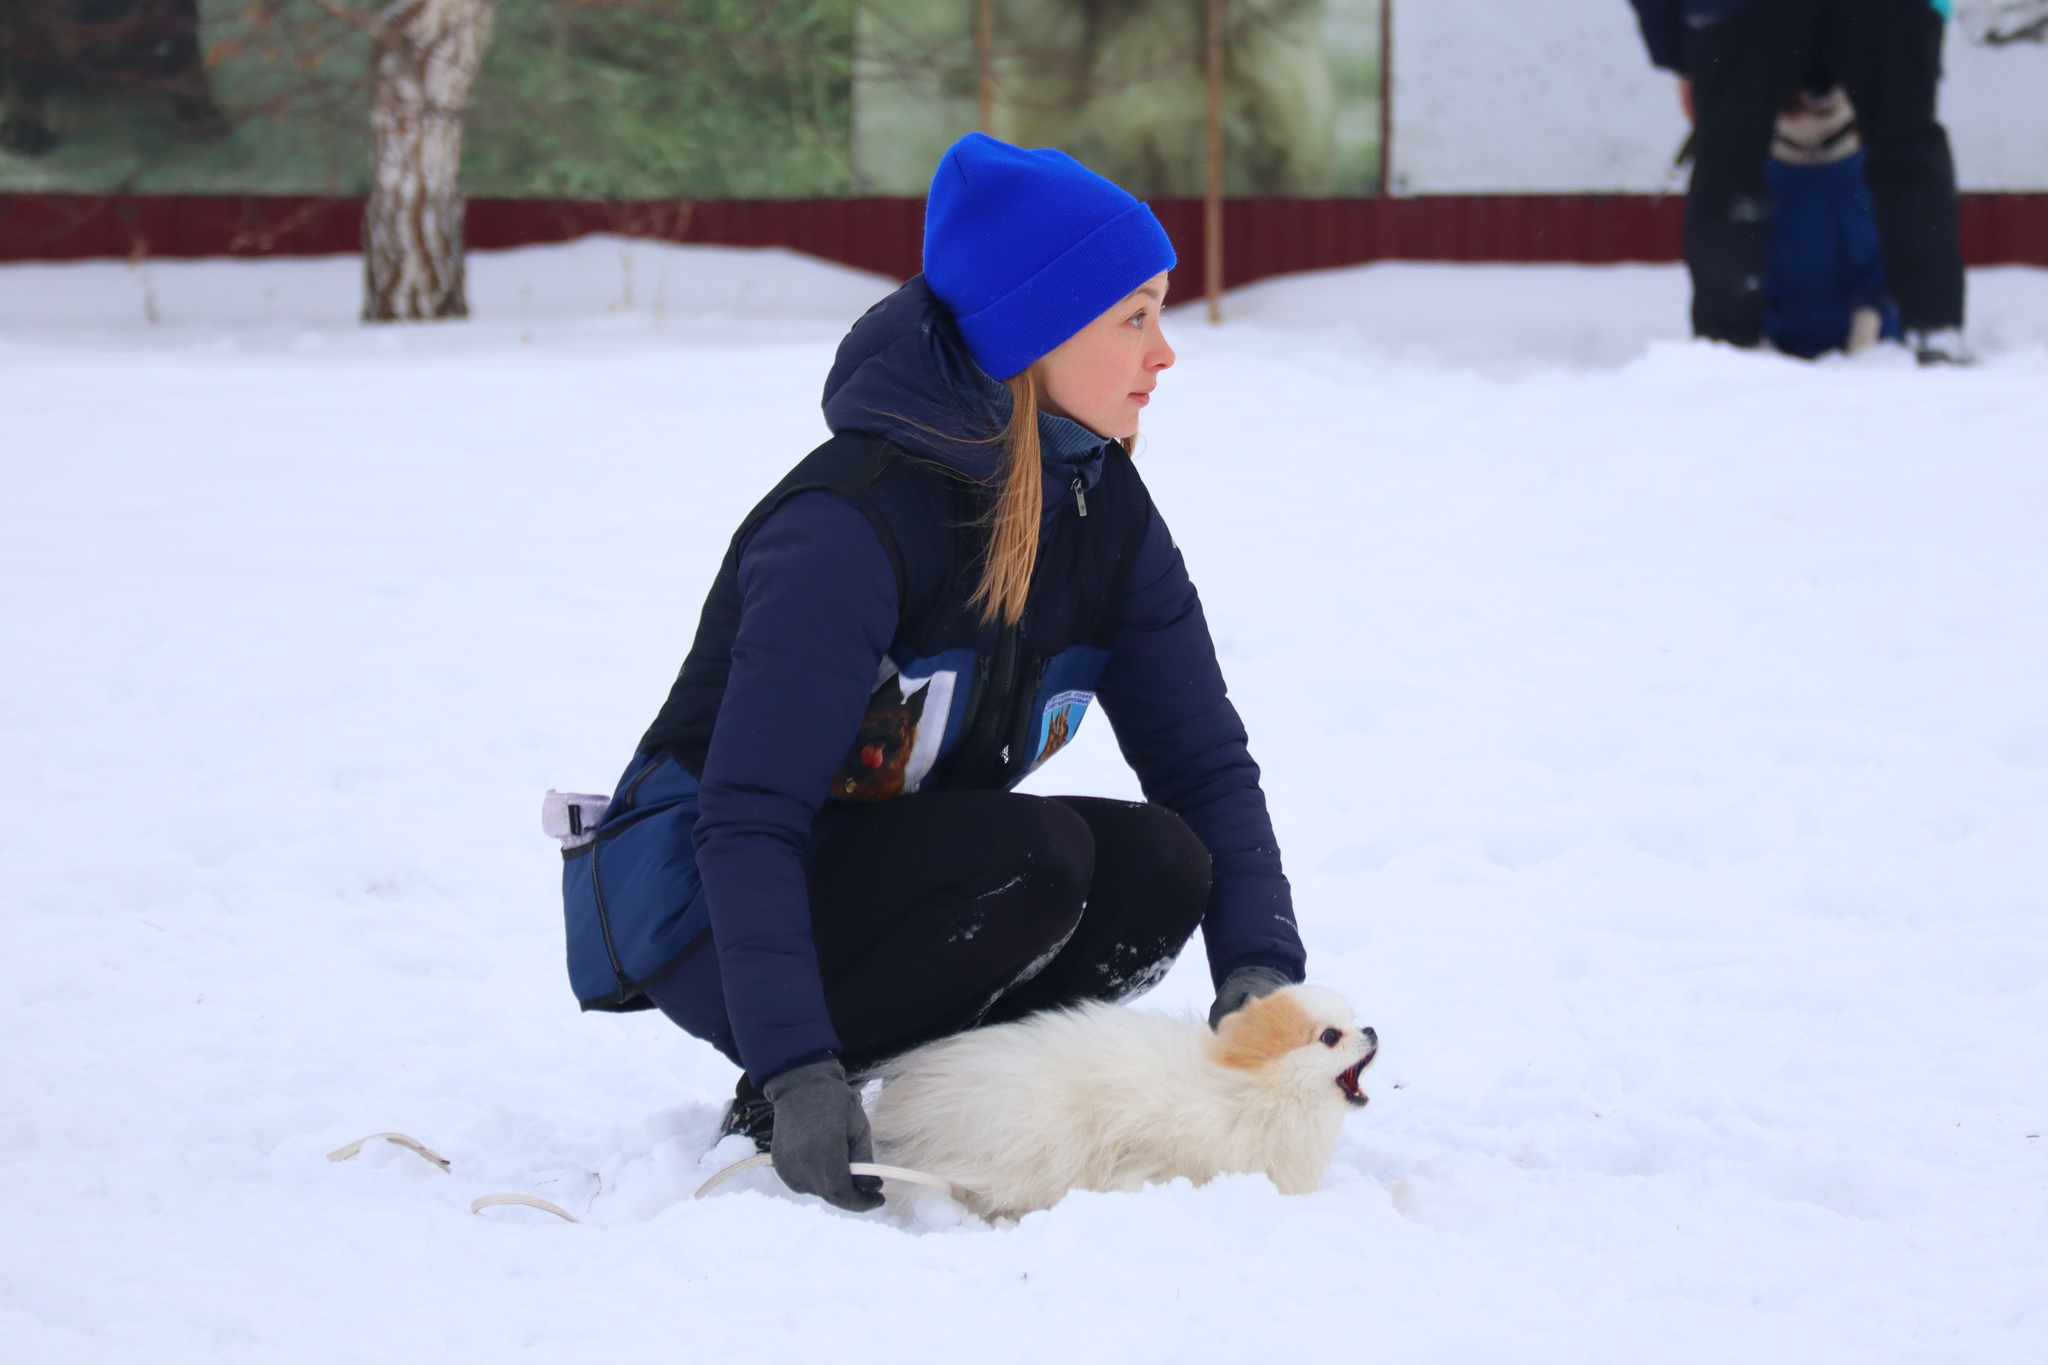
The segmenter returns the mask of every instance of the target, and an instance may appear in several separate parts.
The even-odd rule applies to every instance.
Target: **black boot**
[[[727,1107],[718,1132],[719,1140],[737,1133],[752,1139],[758,1152],[769,1152],[772,1143],[774,1120],[774,1106],[752,1082],[746,1074],[742,1073],[732,1102]]]

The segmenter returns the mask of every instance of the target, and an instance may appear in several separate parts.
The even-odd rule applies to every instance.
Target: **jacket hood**
[[[863,431],[888,439],[912,452],[936,460],[978,481],[989,482],[998,474],[1002,451],[995,437],[1007,423],[1013,402],[1008,387],[985,374],[968,354],[950,315],[920,274],[871,308],[854,326],[841,343],[824,388],[823,413],[832,432]],[[1039,413],[1048,513],[1070,497],[1072,480],[1079,478],[1084,489],[1095,487],[1109,441],[1068,418]]]

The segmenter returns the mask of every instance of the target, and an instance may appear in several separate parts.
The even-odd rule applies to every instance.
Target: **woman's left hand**
[[[1217,997],[1209,1014],[1209,1026],[1214,1030],[1224,1017],[1240,1008],[1250,1000],[1261,997],[1293,983],[1286,974],[1270,966],[1255,965],[1237,968],[1229,974],[1219,988]]]
[[[774,1106],[773,1165],[778,1176],[792,1191],[815,1195],[840,1208],[861,1213],[884,1204],[879,1177],[851,1174],[850,1163],[873,1161],[870,1127],[859,1097],[836,1058],[792,1068],[771,1079],[761,1089]]]

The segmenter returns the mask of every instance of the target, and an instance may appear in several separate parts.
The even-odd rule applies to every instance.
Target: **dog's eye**
[[[1341,1030],[1333,1027],[1326,1028],[1320,1036],[1321,1043],[1327,1047],[1334,1048],[1340,1042],[1343,1035]]]

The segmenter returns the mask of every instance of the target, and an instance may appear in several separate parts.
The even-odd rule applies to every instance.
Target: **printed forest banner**
[[[981,71],[974,0],[497,0],[495,33],[467,119],[463,187],[472,196],[645,200],[921,194],[943,147],[977,123]],[[369,38],[345,20],[345,0],[0,0],[0,82],[7,108],[0,134],[0,191],[361,195],[367,182]],[[988,58],[994,133],[1027,146],[1060,146],[1145,197],[1195,197],[1203,181],[1207,0],[995,0]],[[1371,194],[1378,174],[1379,0],[1227,0],[1225,113],[1227,190],[1235,195],[1318,196]]]

